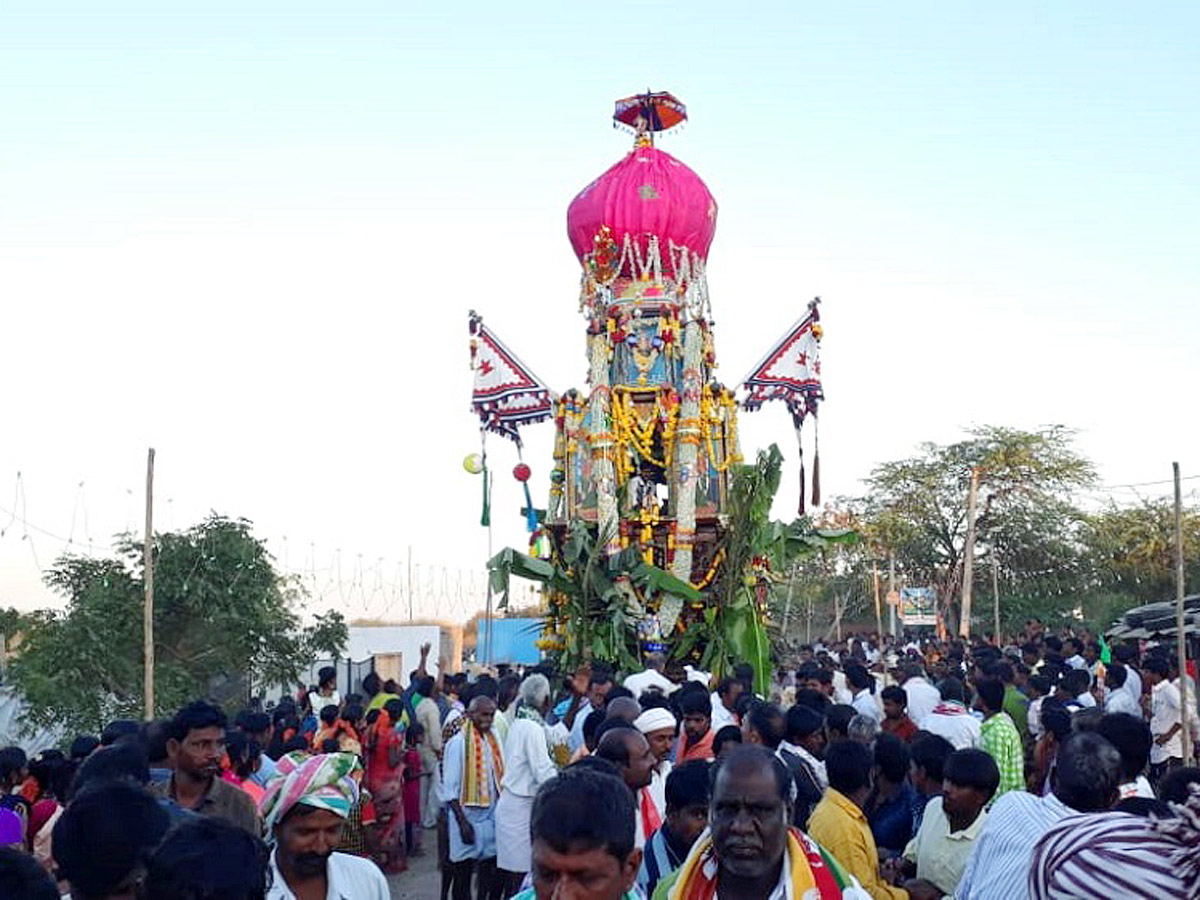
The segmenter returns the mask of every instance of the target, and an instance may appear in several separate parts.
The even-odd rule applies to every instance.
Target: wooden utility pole
[[[878,567],[878,563],[873,563],[873,587],[877,633],[882,647],[883,641],[881,610],[880,581]]]
[[[889,550],[888,571],[888,597],[894,597],[896,589],[895,578],[895,566],[894,553]],[[894,603],[889,603],[889,630],[893,637],[897,637],[897,605]]]
[[[970,638],[974,547],[976,535],[975,517],[979,478],[979,467],[972,467],[968,498],[967,525],[963,562],[960,611],[961,615],[959,633],[962,638]]]
[[[993,595],[994,630],[996,644],[997,648],[1002,646],[999,594],[998,585],[998,560],[996,554],[996,549],[994,545],[991,548],[991,571]]]
[[[153,485],[155,450],[151,447],[148,452],[147,464],[145,510],[144,557],[144,610],[143,631],[144,653],[144,716],[146,721],[153,720],[155,713],[155,698],[154,669],[155,663],[154,640],[154,569],[153,546]]]
[[[1191,708],[1187,680],[1187,637],[1185,629],[1185,574],[1182,517],[1181,475],[1179,462],[1173,462],[1176,568],[1175,577],[1176,585],[1177,662],[1180,674],[1180,709],[1182,752],[1184,765],[1191,765],[1191,742],[1189,714]]]
[[[786,597],[781,629],[781,633],[786,641],[787,635],[787,629],[789,621],[795,580],[797,574],[798,564],[794,562],[789,571],[788,586]]]

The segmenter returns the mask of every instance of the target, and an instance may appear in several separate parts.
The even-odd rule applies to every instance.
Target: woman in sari
[[[394,724],[403,714],[403,703],[398,699],[387,701],[377,718],[366,730],[367,786],[373,796],[378,827],[380,866],[388,874],[406,870],[405,814],[403,802],[404,740],[395,730]]]

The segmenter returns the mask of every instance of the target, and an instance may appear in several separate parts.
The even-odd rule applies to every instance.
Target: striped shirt
[[[1010,791],[1019,791],[1025,788],[1024,769],[1024,749],[1020,733],[1007,713],[999,712],[985,720],[981,727],[980,748],[992,756],[997,765],[1000,775],[1000,781],[995,797]]]
[[[1030,897],[1028,884],[1029,868],[1034,845],[1041,836],[1060,820],[1076,813],[1051,794],[1042,797],[1022,791],[1012,791],[999,799],[991,809],[969,858],[955,894],[955,900],[1026,900]]]
[[[1071,900],[1100,897],[1127,900],[1183,900],[1200,895],[1200,880],[1195,866],[1179,866],[1180,855],[1198,852],[1170,836],[1162,833],[1145,817],[1113,812],[1070,815],[1051,827],[1035,846],[1028,878],[1029,896],[1034,900]]]
[[[652,896],[659,881],[669,876],[681,866],[687,854],[687,848],[681,854],[673,848],[667,834],[665,826],[658,829],[647,841],[644,847],[642,861],[637,877],[637,885],[647,897]]]

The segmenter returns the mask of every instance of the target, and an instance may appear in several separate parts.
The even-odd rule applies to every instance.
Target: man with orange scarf
[[[471,702],[462,728],[445,746],[442,767],[441,800],[446,805],[449,840],[449,863],[452,868],[453,900],[470,900],[471,872],[478,871],[478,900],[500,900],[502,883],[497,870],[496,853],[495,809],[504,772],[504,763],[500,743],[491,728],[497,705],[489,697],[477,696]]]
[[[869,896],[830,854],[802,832],[790,826],[792,780],[787,769],[779,759],[758,746],[741,745],[718,763],[710,809],[710,828],[696,841],[683,865],[672,876],[659,882],[653,900],[716,900],[722,898],[752,900],[869,900]]]

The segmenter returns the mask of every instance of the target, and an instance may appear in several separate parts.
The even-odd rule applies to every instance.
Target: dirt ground
[[[440,875],[436,863],[436,833],[430,830],[425,832],[426,849],[424,855],[409,858],[409,869],[405,872],[388,878],[392,900],[440,900]]]

